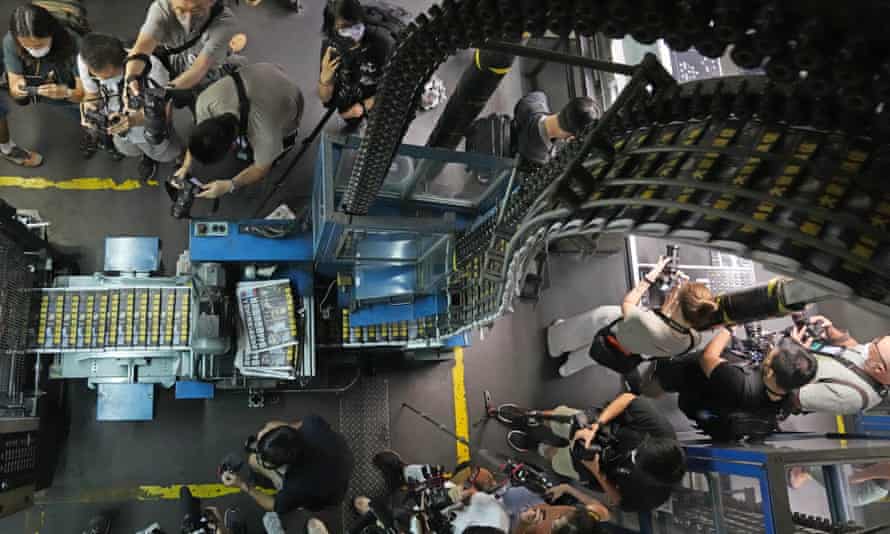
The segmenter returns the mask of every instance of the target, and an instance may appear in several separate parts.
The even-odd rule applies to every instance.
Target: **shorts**
[[[551,466],[556,473],[574,480],[580,480],[580,477],[575,468],[572,459],[571,446],[558,448],[556,453],[551,460]],[[560,437],[571,441],[571,424],[552,421],[547,422],[554,434]],[[559,406],[553,410],[556,414],[563,415],[573,415],[581,411],[564,406]]]

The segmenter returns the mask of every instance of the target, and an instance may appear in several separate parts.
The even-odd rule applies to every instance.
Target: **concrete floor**
[[[75,533],[98,510],[112,510],[116,515],[114,532],[129,533],[156,521],[173,533],[182,517],[176,501],[138,501],[115,493],[115,489],[144,485],[215,482],[217,462],[269,419],[296,419],[313,412],[337,422],[338,399],[333,395],[289,394],[261,409],[248,409],[245,394],[220,392],[214,401],[174,401],[170,391],[157,390],[156,420],[149,423],[95,423],[95,394],[80,381],[60,385],[67,407],[62,422],[68,433],[52,487],[41,497],[42,505],[0,521],[0,533]],[[537,305],[522,304],[488,331],[474,334],[473,345],[465,351],[466,389],[471,423],[483,415],[482,392],[489,389],[497,402],[511,401],[540,409],[558,404],[581,406],[604,403],[620,391],[618,375],[592,367],[568,379],[557,378],[558,362],[545,357],[543,328],[554,319],[619,300],[624,292],[625,266],[622,254],[606,258],[553,257],[551,282]],[[161,187],[143,187],[133,191],[73,191],[0,188],[0,196],[16,207],[37,209],[51,222],[50,239],[62,248],[78,252],[83,273],[101,269],[103,237],[110,235],[154,235],[163,239],[163,263],[169,271],[186,244],[186,223],[169,218],[169,200]],[[376,371],[389,380],[391,443],[410,462],[439,463],[451,468],[455,459],[455,441],[399,406],[407,401],[451,427],[454,420],[451,380],[452,362]],[[301,131],[308,134],[323,111],[313,94],[318,68],[318,36],[323,2],[307,0],[303,14],[294,14],[272,0],[266,0],[258,9],[241,5],[235,9],[250,39],[246,53],[251,61],[278,62],[304,88],[307,106]],[[55,182],[78,177],[110,177],[119,182],[135,176],[136,160],[114,163],[102,153],[85,162],[77,152],[78,126],[51,109],[16,108],[11,117],[14,139],[21,145],[40,150],[47,157],[43,167],[29,171],[0,162],[0,175],[43,177]],[[147,0],[86,0],[95,30],[134,38],[142,19]],[[267,212],[282,201],[298,207],[309,193],[314,150],[294,170],[282,192],[266,207]],[[219,217],[241,218],[254,214],[269,185],[240,190],[222,200]],[[492,421],[470,430],[473,447],[505,452],[504,429]],[[510,112],[521,87],[515,68],[486,111]],[[405,142],[423,144],[441,109],[420,115],[409,131]],[[260,530],[258,509],[244,496],[236,495],[207,502],[221,508],[236,503],[250,515],[253,533]],[[469,58],[465,52],[450,59],[439,71],[450,91]],[[662,405],[679,429],[688,426],[668,397]],[[322,514],[333,532],[341,532],[338,511]],[[19,2],[1,0],[0,21]],[[420,1],[404,0],[396,2],[416,11]],[[195,215],[206,214],[210,206],[197,204]],[[291,517],[295,533],[304,518]]]

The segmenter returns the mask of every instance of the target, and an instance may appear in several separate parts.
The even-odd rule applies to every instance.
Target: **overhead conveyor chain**
[[[866,136],[853,136],[838,130],[818,130],[795,110],[803,106],[815,111],[813,99],[801,99],[763,77],[736,77],[685,84],[670,92],[670,106],[658,91],[625,108],[608,127],[614,155],[604,159],[609,150],[584,153],[585,141],[597,133],[593,127],[569,145],[549,164],[521,178],[531,183],[550,184],[531,208],[520,202],[522,215],[508,233],[503,226],[480,224],[460,241],[485,241],[478,233],[497,235],[493,247],[457,248],[468,253],[457,258],[458,273],[453,290],[462,293],[451,315],[456,331],[473,322],[488,320],[506,311],[529,254],[570,231],[595,235],[605,232],[656,235],[726,250],[761,261],[776,271],[786,273],[885,314],[890,310],[890,189],[883,178],[890,166],[890,148]],[[469,317],[463,307],[495,292],[499,305],[475,307]],[[492,253],[502,258],[499,274],[490,273]]]
[[[345,212],[365,215],[381,187],[397,148],[415,114],[423,84],[441,63],[459,50],[481,45],[488,40],[517,41],[525,31],[537,37],[549,30],[563,36],[574,30],[581,35],[603,34],[614,39],[629,35],[646,44],[662,37],[673,50],[683,51],[692,46],[708,57],[721,57],[732,44],[732,57],[739,65],[750,69],[762,67],[773,82],[796,87],[799,92],[819,98],[818,106],[826,117],[852,114],[872,114],[878,104],[890,98],[890,41],[881,25],[890,16],[890,6],[880,2],[841,3],[824,1],[692,0],[671,3],[648,0],[447,0],[430,8],[405,29],[385,71],[343,201]]]

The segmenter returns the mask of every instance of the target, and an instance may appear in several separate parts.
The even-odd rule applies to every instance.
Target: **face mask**
[[[365,26],[363,23],[359,23],[352,26],[344,28],[337,30],[338,35],[344,38],[348,38],[354,40],[352,41],[358,42],[362,40],[365,30]]]
[[[181,15],[177,14],[176,17],[178,21],[188,34],[190,30],[192,18],[191,14]]]
[[[44,57],[50,53],[51,49],[51,44],[45,47],[37,48],[24,48],[32,57],[36,58],[40,58]]]
[[[123,74],[115,76],[102,80],[102,84],[110,86],[118,86],[123,80]]]

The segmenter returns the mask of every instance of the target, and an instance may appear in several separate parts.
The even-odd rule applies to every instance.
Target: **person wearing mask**
[[[595,363],[590,354],[595,336],[601,336],[620,352],[631,359],[643,355],[655,358],[668,358],[684,354],[696,348],[702,340],[698,330],[708,327],[711,316],[718,309],[718,305],[710,290],[704,284],[687,282],[679,284],[671,291],[660,309],[650,309],[640,306],[642,297],[656,281],[669,262],[670,258],[661,258],[658,262],[625,297],[620,306],[610,305],[602,306],[566,319],[558,319],[547,328],[547,343],[550,356],[556,358],[568,354],[568,358],[558,371],[564,378]]]
[[[451,523],[454,534],[470,534],[482,528],[507,533],[510,527],[508,514],[503,504],[496,496],[479,490],[474,484],[461,490],[460,498],[462,505],[455,512]]]
[[[3,40],[3,59],[7,73],[10,97],[17,103],[23,105],[40,102],[61,106],[73,116],[78,114],[77,104],[81,101],[83,94],[82,84],[77,72],[76,57],[79,44],[77,35],[67,29],[44,8],[29,4],[15,8],[10,16],[9,29]],[[0,130],[0,144],[7,144],[1,147],[8,160],[27,166],[36,166],[43,160],[38,154],[12,148],[7,126],[6,143],[2,143],[4,137]],[[85,133],[81,139],[81,151],[86,158],[95,154],[96,148],[91,136]]]
[[[224,5],[223,0],[156,0],[150,5],[145,21],[129,54],[157,55],[168,69],[172,78],[170,85],[178,89],[201,89],[224,76],[241,59],[229,55],[229,43],[237,33],[236,18],[230,9]],[[141,75],[145,65],[138,61],[127,62],[125,79]],[[138,92],[138,86],[133,82],[129,88]]]
[[[601,113],[599,107],[594,100],[588,97],[578,97],[573,99],[558,113],[552,113],[547,95],[540,91],[534,91],[521,98],[514,107],[514,117],[517,135],[517,151],[526,160],[541,165],[547,164],[555,150],[556,142],[571,138],[581,133],[591,123],[598,119]]]
[[[318,94],[322,103],[329,107],[335,107],[348,126],[357,126],[373,107],[375,103],[375,96],[387,62],[397,43],[385,28],[365,24],[364,10],[358,0],[333,0],[325,7],[323,29],[324,38],[321,50],[321,65],[318,83]]]
[[[246,147],[251,164],[231,179],[217,180],[205,184],[197,197],[213,199],[260,181],[269,173],[273,164],[284,151],[286,141],[294,139],[303,113],[303,96],[299,89],[278,66],[268,63],[259,63],[245,67],[213,84],[201,93],[196,104],[196,125],[190,136],[184,165],[175,173],[178,178],[185,179],[194,161],[207,165],[213,164],[222,160],[236,144],[242,148]],[[243,95],[238,85],[240,79],[243,89]]]
[[[80,53],[77,59],[80,76],[85,92],[83,108],[100,112],[107,116],[112,124],[107,133],[113,134],[113,143],[117,151],[126,156],[140,157],[139,172],[141,180],[148,180],[155,176],[159,162],[164,163],[174,162],[183,152],[182,145],[172,128],[172,124],[168,124],[168,136],[159,144],[150,144],[145,137],[145,118],[143,110],[127,110],[124,100],[124,67],[128,54],[119,38],[93,32],[83,38]],[[169,81],[168,73],[159,60],[151,55],[150,79],[161,87]],[[95,128],[89,121],[84,121],[84,127]]]
[[[570,479],[580,481],[591,489],[605,493],[610,504],[628,512],[649,511],[659,506],[669,498],[674,485],[680,481],[685,473],[685,456],[671,424],[655,407],[650,400],[630,393],[622,393],[603,409],[593,408],[582,410],[561,406],[551,410],[537,412],[537,416],[544,424],[529,426],[522,418],[510,423],[516,429],[508,432],[507,441],[511,448],[520,452],[535,451],[550,462],[554,472]]]
[[[868,343],[860,343],[846,331],[838,329],[828,318],[816,315],[808,320],[822,334],[814,339],[807,330],[814,330],[805,325],[795,329],[793,337],[809,348],[815,347],[818,369],[814,380],[795,391],[793,403],[796,411],[838,414],[853,414],[873,408],[883,401],[890,385],[890,336],[879,337]]]
[[[741,412],[766,416],[775,416],[786,410],[793,391],[808,384],[816,377],[818,362],[808,350],[789,337],[785,337],[769,351],[758,367],[747,362],[735,363],[724,358],[723,354],[731,342],[733,335],[731,328],[727,327],[720,330],[705,347],[698,358],[692,360],[658,361],[653,377],[665,391],[679,392],[678,404],[681,410],[693,421],[707,421],[709,417],[725,418],[731,414]]]
[[[254,472],[268,479],[279,492],[273,496],[262,492],[234,473],[224,472],[221,476],[224,485],[239,488],[253,499],[264,511],[281,516],[297,509],[316,511],[339,504],[344,498],[347,491],[353,467],[353,456],[343,435],[333,430],[324,419],[316,415],[310,415],[294,423],[272,421],[266,424],[248,444],[252,451],[247,462]],[[264,519],[264,524],[275,524],[278,518],[268,514]]]

